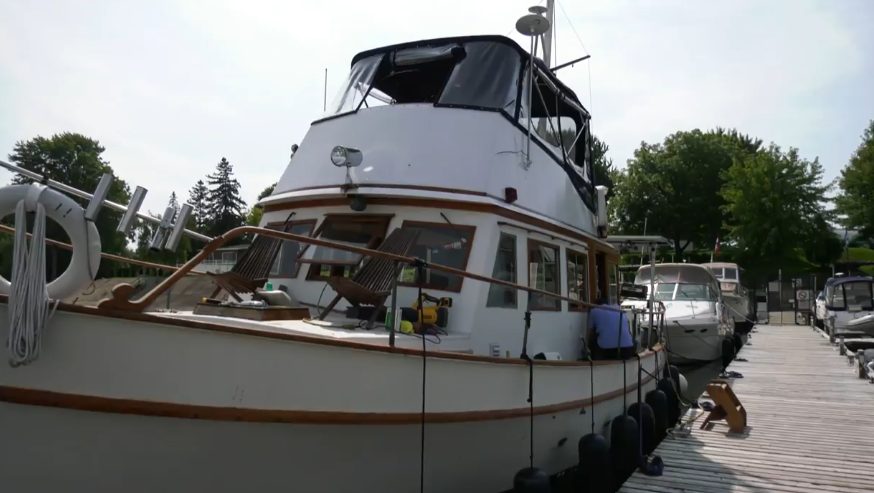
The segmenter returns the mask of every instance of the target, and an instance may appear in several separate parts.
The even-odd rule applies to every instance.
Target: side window
[[[566,250],[567,262],[567,271],[568,297],[576,300],[589,302],[588,259],[588,255],[568,249]],[[574,310],[578,311],[586,309],[578,305],[569,304],[569,310]]]
[[[529,287],[553,293],[560,295],[559,247],[529,239],[528,244],[528,283]],[[560,311],[561,305],[559,299],[529,292],[528,310],[543,310]]]
[[[513,283],[517,283],[517,259],[516,236],[501,232],[492,275],[493,278]],[[490,285],[487,303],[487,307],[510,308],[517,308],[517,290],[504,286],[492,284]]]
[[[405,221],[402,227],[406,229],[417,229],[419,233],[416,243],[407,256],[417,257],[429,263],[439,264],[465,271],[473,242],[475,226]],[[455,275],[425,268],[425,278],[423,282],[423,287],[433,289],[456,292],[461,290],[463,278]],[[405,266],[400,276],[400,285],[415,286],[417,282],[415,266]]]
[[[324,219],[315,236],[319,238],[362,248],[376,248],[385,237],[390,217],[386,216],[356,216],[328,216]],[[357,271],[362,259],[361,255],[344,250],[318,246],[314,251],[311,259],[305,261],[312,264],[309,270],[307,279],[317,279],[329,277],[352,277]],[[304,258],[299,261],[304,262]]]
[[[299,256],[306,247],[295,241],[283,241],[280,249],[274,261],[269,276],[283,278],[296,278],[299,272],[300,268]],[[293,234],[303,236],[311,236],[315,227],[316,219],[310,220],[298,221],[293,222],[287,232]],[[271,224],[266,227],[272,229],[281,230],[284,224]]]

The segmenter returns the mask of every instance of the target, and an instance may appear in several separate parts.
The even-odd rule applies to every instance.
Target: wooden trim
[[[512,220],[545,230],[570,237],[587,244],[591,251],[601,251],[618,261],[620,254],[612,245],[594,236],[578,232],[498,205],[464,201],[426,198],[402,197],[366,197],[368,205],[381,205],[432,208],[494,214]],[[284,211],[294,209],[337,206],[349,206],[349,198],[332,198],[305,199],[300,201],[265,205],[264,212]]]
[[[347,192],[351,190],[366,188],[377,188],[394,189],[413,190],[468,195],[486,197],[488,193],[463,189],[428,186],[397,184],[363,183],[361,184],[345,184],[323,185],[304,187],[283,191],[282,194],[306,191],[340,189]]]
[[[371,236],[370,241],[380,236],[385,240],[391,220],[395,214],[346,214],[340,213],[338,214],[326,214],[318,229],[317,233],[314,233],[314,237],[321,235],[326,225],[333,221],[364,222],[382,223],[382,232]],[[354,267],[360,263],[364,256],[362,254],[355,262],[342,262],[332,261],[326,262],[313,259],[308,259],[301,263],[310,263],[306,276],[306,281],[323,281],[328,278],[320,275],[322,265],[350,267]]]
[[[311,224],[311,227],[307,235],[311,237],[318,222],[318,218],[312,218],[310,219],[306,219],[294,220],[286,222],[282,221],[274,222],[270,222],[265,225],[266,228],[270,228],[273,226],[283,226],[288,225],[292,227],[303,224]],[[295,279],[298,277],[301,265],[300,259],[308,246],[298,242],[299,245],[305,246],[299,251],[295,260],[295,270],[292,277],[282,276],[270,276],[276,279]],[[280,248],[280,256],[281,254],[281,246]]]
[[[402,228],[411,227],[429,227],[449,229],[469,230],[470,236],[463,260],[462,266],[457,268],[461,270],[466,270],[475,239],[476,226],[436,222],[432,222],[409,220],[404,220],[401,226]],[[459,281],[456,286],[442,287],[426,284],[420,285],[424,289],[436,290],[460,293],[464,281],[464,277],[459,277]],[[398,286],[419,287],[417,283],[398,282]]]
[[[530,277],[530,270],[532,246],[542,246],[554,249],[556,253],[556,257],[555,262],[557,279],[556,284],[558,290],[555,294],[561,296],[562,275],[561,274],[562,269],[561,252],[560,246],[529,238],[527,240],[526,271]],[[528,311],[562,311],[561,299],[555,298],[550,298],[557,301],[558,306],[555,308],[535,308],[530,306],[531,300],[531,295],[528,295]],[[532,284],[532,281],[529,277],[528,282],[529,288]]]
[[[422,414],[414,412],[398,413],[369,413],[259,409],[194,405],[75,394],[0,385],[0,401],[9,403],[118,414],[218,421],[332,425],[406,425],[422,423]],[[571,410],[577,410],[635,392],[638,387],[636,382],[624,388],[598,395],[593,399],[583,399],[542,406],[492,410],[452,412],[425,412],[424,417],[425,423],[436,424],[490,421],[526,417],[533,413],[535,415],[554,414]],[[641,379],[644,386],[654,378],[648,375]]]
[[[565,261],[564,265],[566,266],[570,263],[569,259],[569,255],[584,256],[586,259],[585,265],[586,273],[586,298],[580,301],[590,302],[591,298],[589,290],[590,280],[589,263],[589,255],[571,248],[565,248]],[[568,307],[569,311],[584,311],[587,309],[582,305],[576,305],[569,302]],[[570,278],[569,274],[567,277],[568,293],[567,292],[569,298],[571,293]]]

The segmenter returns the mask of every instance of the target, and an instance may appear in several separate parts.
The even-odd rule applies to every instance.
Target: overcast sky
[[[508,34],[524,43],[512,26],[536,0],[444,0],[440,2],[321,0],[317,1],[219,0],[0,0],[0,156],[11,152],[15,141],[66,131],[80,132],[100,141],[118,177],[150,189],[145,207],[160,213],[172,191],[186,199],[191,186],[206,175],[224,155],[234,166],[246,200],[251,204],[260,190],[278,179],[287,164],[290,144],[302,141],[310,123],[322,113],[324,71],[327,67],[329,103],[356,52],[392,43],[464,34]],[[674,131],[718,126],[732,127],[786,147],[798,147],[806,158],[820,157],[830,179],[836,176],[860,141],[859,137],[874,111],[874,0],[684,0],[565,0],[556,11],[558,62],[582,56],[586,47],[593,60],[558,72],[593,112],[593,131],[610,145],[613,162],[623,165],[641,141],[659,141]]]

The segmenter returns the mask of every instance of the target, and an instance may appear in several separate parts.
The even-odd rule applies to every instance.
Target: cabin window
[[[560,294],[559,247],[529,239],[528,244],[528,283],[529,287],[548,292]],[[561,300],[536,293],[529,293],[528,310],[543,310],[560,311]]]
[[[270,277],[283,278],[295,278],[299,275],[300,266],[299,257],[307,246],[302,246],[296,241],[284,240],[274,261],[270,273]],[[304,236],[311,236],[316,224],[316,219],[295,221],[288,224],[286,232],[297,235]],[[284,223],[272,223],[267,225],[268,229],[282,230]]]
[[[572,165],[576,168],[575,173],[591,185],[592,179],[590,165],[591,161],[590,150],[590,135],[588,127],[589,117],[563,98],[553,89],[555,82],[548,79],[539,68],[535,72],[530,101],[530,108],[528,108],[528,85],[527,78],[531,72],[527,71],[523,83],[520,116],[520,124],[527,128],[527,118],[531,118],[533,138],[542,144],[545,149],[559,162]]]
[[[517,97],[521,63],[520,55],[515,49],[502,43],[486,42],[472,42],[464,44],[465,58],[457,64],[447,82],[439,101],[440,105],[454,105],[505,110],[509,114],[514,114]]]
[[[608,277],[609,295],[608,293],[609,303],[615,305],[619,303],[618,297],[617,274],[617,267],[613,264],[608,264],[608,271],[607,273]]]
[[[374,76],[384,56],[383,54],[377,54],[357,61],[353,66],[347,78],[341,85],[341,89],[331,104],[328,108],[324,117],[327,117],[355,111],[361,104],[374,79]]]
[[[517,259],[516,236],[501,232],[492,274],[492,278],[513,283],[517,283]],[[508,308],[517,308],[517,289],[511,288],[506,286],[491,284],[489,290],[487,302],[487,307]]]
[[[723,271],[724,271],[724,275],[723,279],[726,280],[738,280],[738,274],[737,269],[733,268],[724,268]]]
[[[386,234],[390,216],[338,216],[326,216],[315,235],[318,238],[361,248],[378,248]],[[308,279],[331,277],[352,277],[357,271],[363,256],[359,254],[327,247],[316,246],[311,259],[300,259],[311,264],[308,274]]]
[[[441,94],[457,63],[465,58],[465,48],[458,44],[433,47],[418,47],[402,49],[388,54],[379,66],[373,79],[372,88],[390,100],[391,104],[436,103]]]
[[[851,311],[874,310],[874,301],[872,301],[872,283],[868,282],[847,282],[836,286],[832,307],[838,309],[843,309]]]
[[[471,249],[475,230],[475,226],[456,225],[452,224],[405,221],[402,227],[406,229],[414,229],[419,231],[419,235],[408,256],[417,257],[428,263],[433,263],[465,271]],[[463,281],[462,277],[426,268],[424,273],[425,277],[422,283],[423,288],[459,292]],[[404,266],[399,279],[401,285],[418,286],[415,266]]]
[[[588,255],[568,249],[566,250],[567,264],[568,297],[576,300],[589,302]],[[583,310],[586,308],[581,305],[576,305],[569,303],[569,310]]]

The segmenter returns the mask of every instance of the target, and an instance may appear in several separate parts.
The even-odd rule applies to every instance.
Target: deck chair
[[[259,234],[255,238],[249,247],[237,261],[230,271],[222,273],[207,273],[216,287],[210,298],[215,298],[223,290],[238,302],[242,301],[240,294],[253,294],[265,285],[274,261],[282,245],[283,240]],[[286,224],[281,231],[286,232],[290,228],[290,224]],[[279,229],[274,226],[268,229]]]
[[[361,268],[352,278],[338,277],[329,277],[326,281],[337,294],[324,310],[320,314],[318,318],[322,321],[343,298],[356,307],[363,305],[373,306],[373,310],[368,320],[367,327],[371,327],[390,294],[393,280],[399,276],[401,271],[406,264],[394,265],[394,261],[377,257],[365,257]],[[379,247],[377,251],[403,256],[407,255],[418,239],[419,230],[395,228]]]

